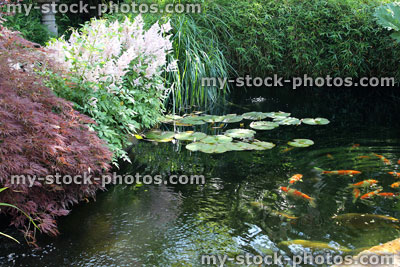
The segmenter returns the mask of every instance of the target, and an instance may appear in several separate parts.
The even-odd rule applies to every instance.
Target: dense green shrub
[[[307,1],[287,0],[243,0],[237,1],[219,0],[211,6],[207,12],[211,15],[220,19],[214,21],[214,29],[219,34],[220,40],[228,48],[224,53],[240,74],[250,73],[254,76],[264,76],[274,73],[286,77],[301,76],[305,74],[309,76],[351,76],[355,77],[370,76],[395,76],[399,81],[398,63],[400,56],[400,51],[387,32],[378,27],[373,16],[374,8],[383,2],[379,0],[366,1],[358,0],[311,0]]]
[[[6,20],[3,25],[15,31],[19,31],[24,38],[30,41],[43,45],[51,39],[51,34],[46,27],[41,24],[41,16],[40,11],[36,9],[33,9],[27,17],[24,13],[11,14],[5,17]],[[26,1],[28,3],[32,1]]]

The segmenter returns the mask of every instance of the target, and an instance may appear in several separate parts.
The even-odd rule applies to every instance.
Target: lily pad
[[[324,118],[314,118],[316,119],[310,118],[306,118],[302,119],[302,122],[309,125],[326,125],[330,123],[330,121],[328,119]]]
[[[168,114],[164,116],[161,120],[161,122],[166,123],[172,122],[178,120],[182,119],[182,117],[178,115],[170,114]]]
[[[203,139],[207,137],[207,134],[200,132],[183,132],[175,135],[175,139],[183,141],[198,141]]]
[[[252,138],[256,132],[252,130],[246,129],[231,129],[227,131],[226,130],[225,135],[234,138]]]
[[[227,114],[229,115],[225,115],[223,121],[221,122],[226,123],[234,123],[239,122],[243,120],[243,117],[239,115],[233,114]]]
[[[274,119],[274,123],[275,122],[281,125],[297,125],[301,124],[301,120],[293,117],[278,117]]]
[[[267,114],[262,112],[248,112],[243,114],[242,113],[242,117],[245,119],[252,120],[261,120],[267,118]]]
[[[267,117],[274,119],[277,118],[281,118],[288,117],[292,114],[290,113],[288,113],[280,111],[278,112],[272,112],[266,113]]]
[[[228,144],[230,149],[233,151],[239,151],[250,150],[254,150],[258,148],[254,145],[244,142],[236,142],[234,143],[230,143]]]
[[[295,139],[292,141],[288,142],[289,145],[295,147],[308,147],[314,144],[315,143],[311,140],[307,139]]]
[[[258,141],[254,142],[251,144],[254,145],[257,147],[255,150],[266,150],[271,149],[275,147],[275,144],[270,142]]]
[[[201,140],[201,142],[209,144],[223,143],[227,143],[232,142],[232,138],[228,136],[222,135],[210,136],[210,135]]]
[[[250,124],[250,127],[257,130],[271,130],[276,128],[279,127],[279,124],[274,122],[266,121],[255,121]]]
[[[205,115],[200,117],[204,122],[212,123],[221,122],[224,120],[225,116],[209,115]]]
[[[191,151],[199,151],[205,153],[210,153],[208,154],[215,153],[222,153],[226,152],[230,150],[227,145],[228,143],[207,144],[202,142],[194,142],[196,143],[191,143],[187,145],[186,144],[186,149],[190,150]]]
[[[174,132],[166,131],[165,132],[157,130],[156,130],[146,133],[145,136],[146,138],[152,141],[161,142],[168,142],[172,141],[175,134]]]
[[[187,126],[196,125],[201,125],[205,124],[205,121],[202,120],[202,117],[198,116],[190,116],[188,117],[184,117],[184,118],[177,121],[177,123],[184,125],[189,125]]]

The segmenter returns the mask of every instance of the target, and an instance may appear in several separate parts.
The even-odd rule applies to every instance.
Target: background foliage
[[[221,19],[215,20],[214,29],[227,49],[224,53],[228,60],[240,74],[251,73],[253,77],[258,75],[263,76],[274,74],[285,77],[301,76],[306,73],[310,76],[317,76],[358,77],[387,76],[399,78],[398,62],[400,57],[400,51],[387,32],[378,27],[373,16],[374,10],[384,1],[338,0],[313,0],[309,1],[279,0],[234,1],[216,0],[206,13]]]

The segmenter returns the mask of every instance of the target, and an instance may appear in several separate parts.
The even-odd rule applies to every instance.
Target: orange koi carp
[[[362,173],[360,171],[352,170],[337,170],[335,171],[323,171],[322,174],[328,174],[345,175],[357,175]]]
[[[303,181],[302,180],[303,175],[301,174],[297,174],[293,175],[289,180],[289,183],[292,184],[293,184],[299,181]]]
[[[379,193],[376,195],[387,198],[392,198],[397,197],[400,195],[398,194],[386,192],[381,192],[383,193]]]
[[[354,188],[353,190],[353,194],[354,200],[358,199],[360,196],[360,190],[358,188]]]
[[[350,187],[369,187],[378,183],[379,181],[371,179],[367,180],[366,180],[350,185]]]
[[[375,156],[379,158],[383,161],[385,165],[391,165],[391,164],[390,160],[386,159],[383,155],[381,155],[374,153]]]
[[[390,174],[396,177],[400,178],[400,173],[396,172],[388,172],[388,174]]]
[[[375,196],[380,192],[382,191],[382,189],[378,189],[378,190],[373,191],[365,194],[360,197],[362,199],[367,199],[371,198]]]
[[[392,184],[389,186],[392,188],[399,188],[400,186],[400,182],[397,182]]]
[[[280,187],[280,189],[284,192],[285,192],[290,196],[294,197],[295,198],[300,198],[305,200],[309,202],[312,207],[314,207],[316,206],[315,201],[315,199],[295,189],[290,188],[286,187]]]

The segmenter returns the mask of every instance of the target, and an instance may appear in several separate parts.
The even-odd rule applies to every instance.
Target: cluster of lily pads
[[[206,153],[223,153],[229,151],[260,150],[272,149],[275,144],[254,139],[255,130],[272,130],[282,125],[299,125],[302,123],[312,125],[325,125],[329,123],[329,120],[322,118],[309,118],[301,119],[290,117],[291,113],[279,112],[271,112],[267,113],[259,112],[248,112],[241,115],[231,114],[219,116],[217,115],[206,115],[194,114],[186,116],[166,115],[162,121],[164,123],[172,123],[177,126],[189,126],[202,125],[208,123],[212,124],[217,123],[224,124],[241,122],[244,119],[254,121],[249,124],[253,130],[241,128],[227,130],[223,135],[210,135],[200,132],[189,131],[177,133],[169,131],[164,131],[156,130],[148,132],[145,136],[149,141],[164,142],[168,142],[174,140],[193,142],[186,145],[186,149],[193,151],[198,151]],[[305,139],[294,139],[287,144],[295,147],[307,147],[314,144],[313,140]],[[268,121],[262,121],[268,118],[273,120]]]

